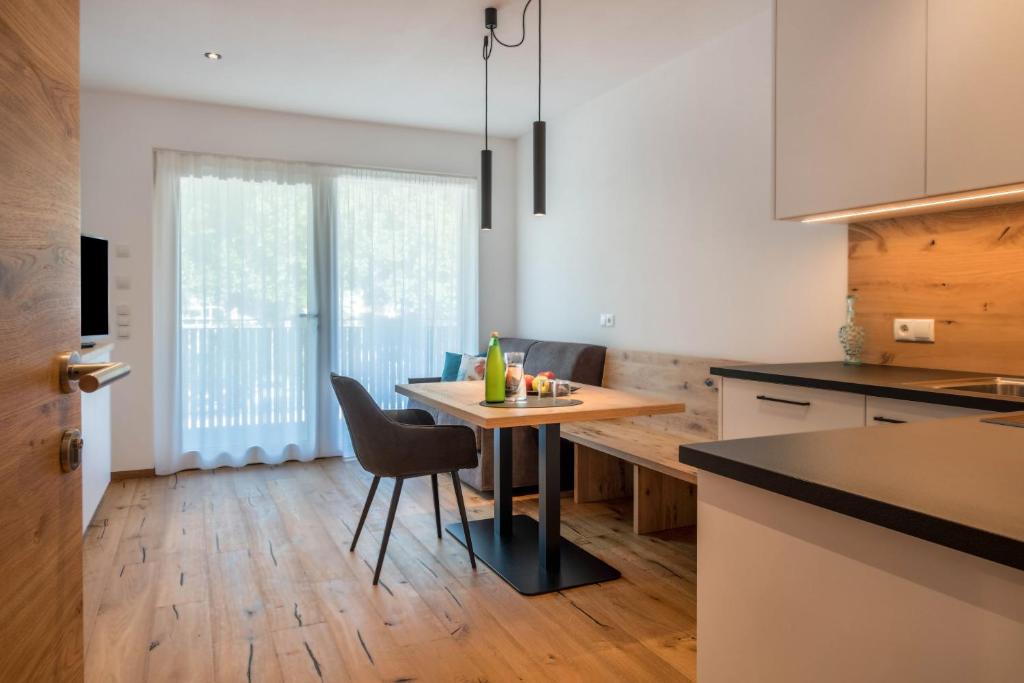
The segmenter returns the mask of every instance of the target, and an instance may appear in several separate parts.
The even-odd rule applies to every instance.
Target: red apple
[[[525,374],[523,380],[526,385],[526,391],[533,391],[533,386],[534,376],[529,374]]]
[[[556,377],[555,373],[549,370],[550,371],[545,371],[538,374],[540,374],[545,376],[550,380],[555,379]]]

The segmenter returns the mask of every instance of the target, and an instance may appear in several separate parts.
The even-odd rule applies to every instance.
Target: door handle
[[[125,377],[132,371],[128,364],[118,362],[100,363],[81,363],[81,356],[77,351],[60,354],[60,368],[59,375],[61,392],[66,393],[71,393],[80,388],[83,392],[91,393]]]

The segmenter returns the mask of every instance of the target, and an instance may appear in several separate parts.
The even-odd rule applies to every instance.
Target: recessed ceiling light
[[[223,58],[221,53],[215,52],[205,52],[204,55],[207,59],[214,61],[221,60]]]

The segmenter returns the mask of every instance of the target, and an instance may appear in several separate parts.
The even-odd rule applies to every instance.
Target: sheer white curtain
[[[439,375],[445,351],[469,351],[478,346],[478,274],[477,269],[478,231],[475,227],[476,181],[472,179],[360,169],[339,169],[333,180],[332,206],[333,261],[331,366],[337,373],[351,376],[363,383],[377,402],[385,408],[398,408],[401,402],[392,387],[413,377]],[[330,422],[341,430],[341,438],[332,433],[333,442],[349,453],[344,424],[335,419]]]
[[[397,405],[392,386],[410,376],[438,374],[445,350],[473,349],[477,338],[477,232],[474,219],[476,180],[158,151],[154,209],[157,254],[155,280],[155,388],[158,473],[349,453],[339,410],[327,380],[331,370],[355,377],[385,406]]]

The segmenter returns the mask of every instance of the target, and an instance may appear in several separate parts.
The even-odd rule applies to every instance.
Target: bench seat
[[[561,436],[574,443],[574,500],[577,504],[632,496],[634,532],[640,534],[696,524],[696,469],[678,462],[679,445],[708,439],[637,424],[629,419],[573,423],[562,425]]]
[[[664,431],[658,431],[623,420],[608,420],[588,422],[566,423],[561,427],[561,436],[574,443],[611,455],[628,462],[689,483],[697,484],[696,469],[679,462],[679,445],[708,440],[690,435]]]

